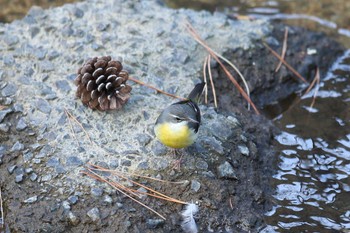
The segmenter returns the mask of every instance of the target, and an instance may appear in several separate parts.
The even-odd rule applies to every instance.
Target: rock
[[[57,88],[62,91],[64,92],[68,92],[72,89],[71,88],[69,84],[66,80],[59,80],[55,82]]]
[[[11,126],[7,123],[1,123],[0,126],[0,131],[4,133],[7,133],[9,131],[10,127]]]
[[[18,174],[17,176],[16,174],[15,182],[17,183],[21,183],[22,182],[24,178],[24,174]]]
[[[71,156],[67,157],[66,161],[66,165],[69,166],[81,166],[83,165],[83,161],[79,158],[76,156]]]
[[[15,103],[13,106],[14,113],[15,112],[23,112],[23,105],[18,103]]]
[[[16,130],[19,131],[21,131],[27,128],[27,125],[23,117],[21,117],[18,122],[16,126]]]
[[[87,214],[91,219],[94,222],[96,222],[100,220],[100,213],[99,209],[95,207],[95,208],[92,209],[87,212]]]
[[[229,162],[225,161],[224,163],[219,166],[217,170],[219,178],[236,179],[238,179],[235,172],[233,168]]]
[[[79,199],[78,196],[74,195],[69,197],[68,196],[68,200],[72,205],[73,203],[73,205],[77,203]]]
[[[15,84],[11,83],[10,83],[4,87],[1,92],[2,96],[6,97],[15,95],[17,91],[17,86]]]
[[[46,100],[39,98],[36,103],[36,108],[37,106],[38,110],[44,113],[49,114],[51,111],[51,107],[50,105]]]
[[[25,203],[33,203],[37,201],[38,199],[38,198],[35,194],[35,196],[29,198],[23,201]]]
[[[42,176],[41,181],[44,182],[50,181],[52,179],[52,175],[51,174],[47,174],[47,175]]]
[[[247,156],[249,156],[249,150],[247,146],[243,145],[239,145],[238,148],[241,154]]]
[[[14,111],[10,108],[6,108],[6,109],[0,111],[0,124],[6,116],[8,114]]]
[[[10,174],[12,174],[17,167],[17,165],[11,165],[13,166],[9,166],[7,169]]]
[[[105,195],[103,199],[103,202],[108,204],[112,204],[113,203],[113,199],[108,195]]]
[[[62,203],[62,207],[66,210],[70,210],[71,209],[70,204],[68,201],[63,201]]]
[[[151,229],[155,229],[162,226],[163,224],[164,226],[164,220],[162,219],[147,219],[146,222],[148,228]]]
[[[151,151],[152,149],[152,151],[155,156],[162,156],[166,154],[168,150],[164,145],[157,141],[152,145]]]
[[[32,182],[33,181],[37,180],[38,176],[37,174],[33,172],[33,173],[30,174],[29,178]]]
[[[74,215],[71,211],[68,211],[68,215],[67,213],[69,221],[73,226],[74,226],[78,225],[80,221],[78,217]]]
[[[20,151],[24,149],[24,145],[18,141],[12,146],[11,151],[12,152]]]
[[[94,187],[92,188],[91,188],[90,192],[93,196],[97,197],[101,197],[103,194],[103,189]]]
[[[146,134],[138,134],[136,138],[138,142],[139,142],[142,147],[146,146],[152,139],[152,137],[150,135]]]
[[[196,180],[192,180],[191,183],[191,190],[195,191],[193,192],[198,192],[201,186],[200,182],[199,182]]]

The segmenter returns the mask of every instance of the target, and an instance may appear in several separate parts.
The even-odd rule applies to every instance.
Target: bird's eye
[[[175,119],[177,122],[181,122],[183,120],[181,118],[177,117],[175,117]]]

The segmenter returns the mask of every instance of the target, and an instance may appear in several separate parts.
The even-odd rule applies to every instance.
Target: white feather
[[[196,223],[194,219],[194,215],[198,212],[198,207],[196,204],[192,203],[186,205],[185,209],[181,214],[183,218],[183,220],[181,224],[182,229],[187,233],[198,233],[198,231]]]

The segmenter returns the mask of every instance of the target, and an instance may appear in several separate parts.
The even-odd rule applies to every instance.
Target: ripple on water
[[[285,131],[276,137],[279,162],[279,171],[274,176],[276,206],[266,214],[269,226],[261,232],[283,231],[288,230],[294,232],[317,231],[321,232],[326,229],[339,231],[350,229],[350,204],[349,200],[350,184],[350,114],[349,98],[350,88],[348,82],[350,75],[350,50],[334,64],[326,79],[321,82],[316,101],[311,110],[309,108],[313,97],[313,93],[302,99],[297,106],[277,118],[276,123]]]

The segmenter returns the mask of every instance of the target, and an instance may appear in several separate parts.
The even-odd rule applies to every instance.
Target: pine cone
[[[112,60],[110,56],[104,56],[102,57],[89,59],[78,71],[78,75],[74,82],[77,87],[76,96],[80,98],[84,104],[89,106],[92,109],[97,109],[102,111],[116,109],[120,109],[127,101],[130,97],[131,87],[125,83],[128,79],[128,72],[123,70],[121,62]]]

